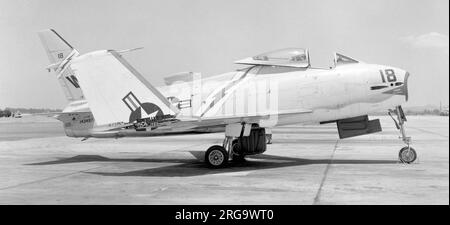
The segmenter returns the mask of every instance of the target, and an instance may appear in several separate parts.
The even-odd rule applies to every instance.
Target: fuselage
[[[331,69],[307,68],[299,68],[276,66],[256,65],[241,70],[201,79],[183,80],[170,85],[157,87],[158,90],[180,109],[179,117],[197,117],[206,118],[263,115],[271,115],[266,119],[261,119],[258,124],[263,127],[271,127],[299,123],[317,123],[354,117],[368,114],[372,112],[390,109],[407,101],[407,81],[409,74],[404,70],[388,66],[360,63],[354,64],[340,65]],[[86,100],[72,102],[65,108],[63,112],[74,112],[58,119],[63,121],[67,136],[74,137],[117,137],[117,131],[110,131],[114,124],[107,126],[97,126]],[[176,132],[213,132],[223,130],[223,126],[218,125],[214,127],[193,127],[180,129],[156,130],[141,132],[128,132],[126,136],[149,136],[157,134]]]

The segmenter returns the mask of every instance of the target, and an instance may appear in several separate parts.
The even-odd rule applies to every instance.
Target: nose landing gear
[[[402,163],[406,163],[409,164],[413,162],[417,159],[417,154],[415,150],[411,147],[410,146],[411,141],[411,137],[407,137],[405,129],[404,124],[407,120],[405,115],[401,106],[395,106],[397,107],[393,110],[389,110],[388,114],[393,119],[396,126],[399,131],[400,131],[402,140],[407,146],[403,147],[399,152],[399,159]],[[397,119],[397,121],[392,115],[393,112],[396,115]]]

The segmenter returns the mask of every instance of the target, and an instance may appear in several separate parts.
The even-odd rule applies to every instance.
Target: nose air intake
[[[403,90],[405,95],[405,99],[407,102],[409,97],[408,92],[408,79],[410,75],[409,72],[406,72],[404,79],[404,87],[403,85],[404,90]]]
[[[408,72],[406,72],[404,78],[404,82],[398,82],[401,86],[396,87],[390,90],[383,92],[383,94],[398,95],[403,95],[405,96],[405,100],[408,101],[409,96],[408,95],[408,79],[410,75]],[[372,90],[375,90],[373,89],[378,87],[376,86],[372,87],[371,86]],[[386,86],[382,86],[380,87],[384,87]],[[391,85],[392,87],[392,84]]]

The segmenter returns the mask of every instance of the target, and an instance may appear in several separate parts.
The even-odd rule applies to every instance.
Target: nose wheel
[[[415,150],[411,147],[410,146],[411,141],[411,137],[407,137],[404,125],[404,122],[407,122],[406,117],[403,111],[401,106],[397,106],[394,110],[389,110],[389,114],[394,121],[395,124],[397,128],[400,132],[402,141],[408,146],[403,147],[399,152],[399,159],[402,163],[406,163],[409,164],[414,162],[417,158],[417,154]],[[397,121],[392,115],[392,113],[396,115],[397,119]]]
[[[408,146],[407,146],[403,148],[399,151],[399,159],[401,162],[409,164],[415,161],[417,157],[417,155],[416,151],[412,148]]]

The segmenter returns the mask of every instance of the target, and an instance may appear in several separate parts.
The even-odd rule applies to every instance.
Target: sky
[[[126,49],[140,47],[145,49],[125,54],[125,58],[155,86],[163,85],[163,78],[168,75],[185,71],[201,72],[204,77],[220,74],[240,68],[233,61],[268,51],[289,47],[309,48],[312,66],[328,67],[332,64],[333,52],[338,52],[365,62],[393,66],[407,70],[411,75],[409,82],[410,100],[406,106],[439,105],[449,105],[449,0],[273,0],[241,0],[237,1],[223,0],[78,0],[0,0],[0,108],[9,107],[63,108],[67,102],[54,74],[46,72],[45,68],[49,63],[36,32],[51,27],[82,53],[103,49]]]

